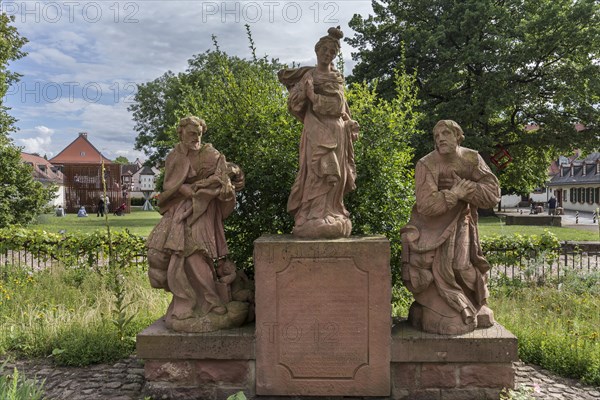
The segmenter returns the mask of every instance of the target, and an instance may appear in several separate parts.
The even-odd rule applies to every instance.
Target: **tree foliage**
[[[252,267],[253,240],[266,233],[279,234],[292,232],[293,220],[286,210],[287,199],[298,168],[298,151],[302,124],[290,115],[287,109],[287,90],[278,82],[277,71],[285,67],[278,62],[266,58],[245,60],[221,52],[215,40],[215,49],[193,57],[185,73],[175,74],[168,72],[159,78],[140,86],[132,107],[137,133],[136,146],[154,160],[161,162],[177,141],[176,126],[180,117],[191,114],[206,119],[208,130],[202,140],[211,143],[245,171],[246,187],[238,196],[238,210],[225,221],[230,252],[237,263],[246,268]],[[377,99],[375,92],[364,85],[355,85],[348,94],[353,116],[362,126],[362,139],[356,145],[356,158],[359,189],[348,198],[348,207],[351,214],[355,233],[385,234],[396,239],[402,219],[406,220],[412,196],[412,174],[406,167],[411,157],[406,138],[414,128],[410,87],[400,86],[398,101],[387,102]]]
[[[16,121],[6,112],[10,109],[2,104],[2,100],[6,94],[10,85],[19,80],[19,74],[9,71],[7,67],[9,62],[22,58],[26,54],[21,51],[22,46],[27,43],[27,39],[19,35],[15,27],[10,24],[14,20],[14,16],[9,16],[0,12],[0,134],[6,137],[8,132],[14,131],[13,123]]]
[[[528,196],[536,188],[541,188],[545,187],[548,177],[548,168],[554,158],[553,151],[548,149],[523,146],[518,146],[511,149],[511,155],[516,161],[509,164],[505,170],[498,174],[498,177],[503,194],[518,194],[524,196]]]
[[[12,224],[26,224],[32,221],[44,208],[54,195],[54,187],[45,188],[41,183],[33,180],[31,167],[23,163],[20,156],[20,149],[14,146],[7,134],[14,130],[14,119],[8,113],[9,108],[2,104],[2,100],[11,84],[15,83],[18,79],[19,75],[7,69],[8,62],[23,57],[24,53],[20,49],[28,41],[19,35],[16,29],[10,24],[14,18],[0,13],[0,150],[0,227],[5,227]]]
[[[170,72],[151,82],[140,85],[134,104],[130,109],[133,113],[137,131],[136,148],[144,150],[151,160],[161,163],[178,140],[176,130],[179,119],[187,115],[196,115],[206,120],[208,129],[201,140],[211,143],[231,161],[239,165],[245,173],[246,187],[238,196],[237,211],[226,220],[226,234],[232,256],[240,265],[247,268],[252,265],[253,241],[264,233],[283,233],[292,231],[293,221],[286,211],[287,196],[294,179],[297,166],[297,150],[301,125],[287,113],[285,88],[278,83],[276,72],[284,66],[274,60],[266,58],[246,60],[228,55],[220,50],[215,40],[215,49],[193,57],[189,62],[187,72],[176,75]]]
[[[418,104],[414,75],[409,75],[402,71],[396,71],[394,75],[396,92],[390,101],[377,97],[377,80],[370,83],[352,84],[347,92],[347,96],[352,115],[361,125],[361,139],[355,143],[355,154],[357,161],[357,189],[347,197],[347,206],[352,215],[354,234],[384,234],[391,240],[392,254],[392,269],[394,282],[399,282],[401,244],[400,229],[407,223],[414,200],[414,170],[412,164],[413,150],[409,143],[411,137],[422,137],[417,127],[421,115],[415,111]]]
[[[5,137],[0,136],[0,227],[5,227],[14,224],[27,224],[33,222],[37,215],[44,211],[49,201],[55,197],[55,185],[46,187],[41,183],[33,179],[32,168],[21,160],[20,149],[16,147]]]
[[[370,80],[381,76],[379,91],[386,98],[393,97],[394,81],[390,72],[403,63],[409,71],[416,71],[421,103],[420,109],[425,115],[420,126],[429,133],[437,120],[448,118],[456,120],[466,132],[465,145],[491,155],[497,145],[503,145],[514,157],[511,186],[523,186],[512,180],[528,181],[529,188],[535,184],[527,176],[537,161],[527,157],[535,148],[555,156],[560,152],[571,152],[572,148],[589,149],[598,148],[600,119],[600,3],[595,0],[410,0],[373,0],[374,15],[366,18],[355,15],[349,25],[358,33],[347,41],[359,50],[353,56],[358,62],[353,72],[355,81]],[[418,157],[433,148],[429,138],[418,151]],[[541,129],[526,132],[523,128],[530,123],[536,123]],[[578,121],[588,129],[580,132],[573,128]],[[401,55],[404,46],[405,60]],[[538,175],[533,180],[544,179]]]
[[[118,164],[126,165],[130,163],[128,159],[124,156],[119,156],[115,158],[114,162]]]

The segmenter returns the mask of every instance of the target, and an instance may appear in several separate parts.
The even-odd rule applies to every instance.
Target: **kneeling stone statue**
[[[409,222],[402,230],[402,279],[407,288],[414,294],[415,300],[409,311],[409,319],[413,325],[427,332],[442,334],[459,334],[469,332],[478,327],[488,327],[494,324],[492,311],[486,306],[488,296],[487,275],[490,266],[483,256],[479,239],[477,224],[478,219],[477,208],[493,208],[500,199],[500,189],[497,179],[476,151],[459,146],[465,135],[457,123],[451,120],[441,120],[434,127],[435,150],[418,161],[415,174],[416,188],[416,202]]]

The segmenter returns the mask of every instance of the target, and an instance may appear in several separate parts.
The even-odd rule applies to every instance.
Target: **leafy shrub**
[[[132,197],[131,200],[131,206],[143,206],[145,202],[145,199],[140,197]]]
[[[15,227],[0,229],[0,252],[5,252],[9,250],[17,251],[26,250],[42,261],[56,260],[69,267],[80,267],[97,268],[100,257],[108,254],[108,236],[106,232],[98,231],[88,234],[63,234],[47,232],[40,230]],[[118,261],[122,266],[128,267],[137,260],[138,256],[146,251],[145,239],[141,236],[133,235],[128,232],[111,232],[112,245]]]
[[[413,302],[414,298],[411,292],[403,285],[396,285],[392,287],[392,317],[398,317],[407,316],[410,306]]]
[[[377,82],[354,84],[347,90],[347,96],[352,115],[361,125],[361,137],[355,144],[355,155],[357,166],[356,190],[347,196],[347,207],[350,212],[353,223],[353,234],[383,234],[390,240],[393,285],[400,285],[401,247],[401,229],[408,221],[414,201],[414,169],[412,161],[413,150],[409,143],[421,133],[416,127],[421,115],[414,111],[417,105],[415,77],[402,71],[395,71],[396,96],[389,101],[377,98]]]
[[[501,235],[493,235],[481,238],[482,249],[487,259],[493,266],[512,265],[524,268],[532,262],[538,259],[544,259],[549,262],[558,258],[560,250],[560,243],[557,238],[552,232],[545,230],[542,235],[527,235],[515,234],[511,236]]]

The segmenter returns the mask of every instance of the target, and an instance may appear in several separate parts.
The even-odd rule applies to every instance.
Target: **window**
[[[596,204],[600,204],[600,188],[595,188],[594,191],[594,196],[595,202]]]
[[[574,203],[576,202],[576,198],[577,190],[576,188],[571,188],[569,189],[570,195],[570,199],[568,200],[572,203]]]
[[[86,155],[85,151],[81,151],[80,154],[80,156],[84,157]]]
[[[563,201],[566,202],[568,197],[567,194],[568,191],[565,188],[563,191]]]
[[[593,204],[593,189],[591,188],[586,188],[586,202],[589,204]]]
[[[579,203],[584,203],[585,199],[585,188],[579,188]]]

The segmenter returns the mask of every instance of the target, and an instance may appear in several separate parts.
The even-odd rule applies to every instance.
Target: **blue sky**
[[[315,64],[314,43],[332,26],[340,25],[346,37],[353,35],[347,23],[355,13],[366,16],[372,12],[370,0],[316,1],[312,0],[282,1],[202,1],[198,0],[130,1],[96,0],[34,1],[0,0],[0,11],[17,17],[13,25],[30,41],[24,48],[28,55],[8,67],[24,76],[21,81],[10,89],[4,101],[17,121],[18,132],[11,135],[17,145],[24,147],[24,151],[54,156],[77,137],[78,132],[86,131],[91,142],[107,157],[113,159],[121,154],[132,161],[137,157],[144,158],[143,154],[133,149],[136,134],[133,121],[127,108],[132,102],[137,84],[155,79],[168,70],[180,72],[185,70],[188,58],[212,48],[211,35],[216,35],[221,49],[231,55],[250,58],[244,24],[250,25],[259,57],[265,55],[287,63],[294,61],[303,65]],[[350,70],[353,64],[350,60],[351,47],[344,43],[342,49],[346,60],[346,71]]]

